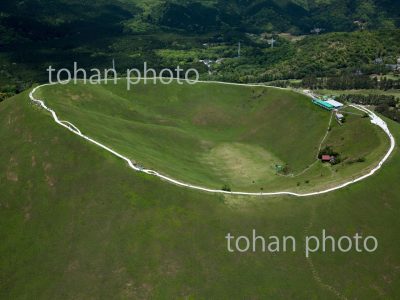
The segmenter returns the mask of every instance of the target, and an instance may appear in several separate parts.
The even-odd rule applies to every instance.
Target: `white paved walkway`
[[[182,187],[184,187],[205,192],[225,194],[251,196],[265,196],[288,195],[299,197],[313,196],[327,193],[344,188],[350,185],[363,180],[376,173],[386,161],[392,153],[395,147],[395,140],[386,123],[372,111],[360,105],[350,105],[353,107],[369,115],[372,123],[378,126],[386,133],[390,140],[390,147],[385,155],[378,164],[378,165],[366,174],[357,178],[334,187],[316,192],[306,193],[296,193],[288,191],[268,192],[252,192],[226,191],[207,188],[186,183],[161,174],[154,170],[144,169],[133,164],[130,159],[124,156],[107,146],[81,133],[81,132],[76,126],[69,122],[60,120],[55,112],[45,104],[43,100],[35,98],[36,91],[45,86],[52,85],[55,84],[44,84],[34,88],[29,95],[31,101],[39,105],[46,110],[50,112],[55,122],[75,134],[86,140],[111,153],[126,162],[133,170],[151,175],[156,176],[166,181]],[[229,85],[246,86],[262,86],[264,85],[252,84],[242,84],[211,81],[200,81],[203,83],[213,83]]]

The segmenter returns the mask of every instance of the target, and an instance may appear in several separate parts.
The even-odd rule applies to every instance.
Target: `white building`
[[[342,120],[344,119],[344,115],[339,113],[336,113],[336,116],[337,120],[341,121]]]
[[[343,107],[344,105],[341,103],[332,99],[330,99],[326,101],[328,104],[332,105],[335,109],[339,109]]]

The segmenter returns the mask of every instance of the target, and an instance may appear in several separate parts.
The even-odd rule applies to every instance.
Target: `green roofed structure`
[[[313,98],[312,102],[317,105],[321,107],[330,111],[334,109],[336,108],[331,104],[325,101],[319,100],[321,99]]]

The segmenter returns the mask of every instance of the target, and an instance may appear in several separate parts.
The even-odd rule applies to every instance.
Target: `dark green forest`
[[[43,82],[47,80],[46,68],[51,65],[57,68],[70,67],[75,60],[84,68],[108,68],[114,58],[116,62],[118,71],[123,75],[127,68],[143,66],[144,60],[155,69],[174,68],[179,65],[185,68],[196,67],[204,79],[209,79],[238,82],[267,82],[279,80],[378,74],[396,74],[396,61],[400,54],[399,8],[395,0],[368,0],[364,1],[336,0],[327,1],[287,0],[283,1],[271,0],[245,1],[240,0],[172,1],[148,0],[91,1],[61,0],[27,0],[23,1],[1,1],[0,9],[0,100],[22,91],[35,82]],[[210,68],[199,60],[211,60]],[[238,46],[241,42],[241,54],[238,58]]]

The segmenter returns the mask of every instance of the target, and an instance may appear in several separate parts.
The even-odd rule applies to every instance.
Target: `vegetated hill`
[[[389,30],[391,31],[338,33],[331,33],[323,35],[309,37],[295,43],[289,43],[283,44],[281,48],[269,50],[265,57],[267,61],[265,74],[267,78],[302,78],[306,76],[338,76],[344,74],[349,74],[354,75],[361,71],[361,74],[382,73],[389,72],[384,64],[393,64],[397,59],[400,54],[400,30]],[[377,58],[381,58],[382,62],[378,64],[374,62]]]
[[[330,286],[346,298],[395,298],[400,294],[399,269],[400,262],[398,233],[400,229],[398,214],[400,209],[399,182],[400,154],[398,146],[391,158],[377,174],[362,182],[340,191],[306,199],[287,197],[263,198],[248,198],[232,197],[189,191],[131,171],[122,162],[56,125],[48,114],[29,104],[27,92],[0,103],[0,135],[1,143],[0,164],[0,298],[11,299],[37,298],[44,299],[109,298],[225,298],[236,299],[264,297],[277,299],[300,298],[335,298],[334,294],[325,287]],[[358,232],[364,236],[373,235],[379,239],[379,249],[374,253],[319,253],[311,256],[313,269],[304,257],[303,239],[305,234],[321,236],[322,228],[337,238]],[[235,236],[252,234],[254,228],[259,235],[294,235],[298,241],[296,253],[228,253],[225,238],[228,232]],[[396,138],[400,140],[400,125],[388,123]]]
[[[46,68],[50,65],[60,68],[71,68],[75,60],[86,69],[110,67],[112,58],[116,59],[119,70],[143,66],[143,60],[154,68],[175,67],[170,65],[171,59],[160,54],[160,50],[177,50],[186,52],[186,57],[195,57],[190,60],[176,55],[177,63],[185,63],[184,67],[196,67],[205,75],[209,71],[197,59],[214,58],[227,58],[219,69],[215,77],[233,81],[266,81],[306,76],[313,72],[324,75],[340,73],[356,67],[371,70],[373,56],[370,50],[365,54],[361,49],[363,60],[353,56],[353,50],[336,53],[334,59],[315,56],[316,51],[326,51],[325,37],[318,36],[292,45],[280,38],[272,51],[266,40],[274,34],[281,32],[292,33],[295,39],[301,34],[311,34],[311,30],[321,27],[323,34],[334,31],[379,30],[371,36],[369,32],[346,36],[345,44],[356,38],[355,44],[363,46],[360,40],[364,40],[368,47],[383,48],[384,61],[392,65],[397,54],[398,35],[394,29],[398,24],[398,12],[395,1],[352,1],[348,0],[326,1],[274,1],[270,0],[250,1],[219,0],[199,1],[122,0],[111,3],[107,1],[26,0],[22,1],[1,1],[0,9],[0,100],[26,89],[34,82],[47,82]],[[237,60],[237,41],[242,41],[243,59]],[[263,37],[262,42],[258,42],[249,37],[249,33]],[[379,41],[379,47],[367,41]],[[297,47],[302,47],[303,51],[296,52]]]
[[[104,0],[88,1],[73,1],[57,0],[52,2],[37,0],[28,0],[21,2],[4,2],[0,4],[0,29],[6,33],[1,42],[2,44],[25,39],[35,40],[50,39],[72,34],[75,30],[96,29],[92,26],[98,26],[97,32],[105,34],[104,29],[112,31],[124,22],[132,25],[132,31],[138,30],[139,24],[145,26],[165,27],[192,32],[200,32],[234,28],[241,31],[252,32],[275,31],[279,32],[288,31],[294,33],[308,33],[317,26],[326,31],[348,31],[357,29],[360,24],[371,29],[384,27],[391,28],[395,27],[400,14],[394,9],[396,1],[390,0],[382,1],[378,0],[358,1],[343,0],[317,1],[294,1],[262,0],[254,1],[232,0],[197,1],[126,1],[121,0],[110,3]],[[359,21],[358,25],[353,22]]]
[[[345,126],[330,124],[331,114],[313,104],[309,98],[293,91],[262,87],[232,86],[222,84],[198,83],[194,85],[173,83],[167,85],[141,82],[127,91],[126,80],[119,80],[118,84],[87,85],[83,84],[55,85],[41,88],[37,95],[56,111],[61,119],[70,121],[86,134],[135,161],[140,165],[181,181],[209,188],[220,189],[225,186],[234,191],[269,192],[281,191],[304,192],[320,190],[349,180],[358,174],[365,173],[383,157],[389,145],[387,137],[381,130],[359,115],[349,115]],[[325,166],[317,160],[319,146],[329,127],[330,131],[324,142],[338,153],[338,164],[332,167]],[[282,166],[282,174],[277,171],[277,165]],[[356,138],[362,139],[357,143],[351,142]]]
[[[241,31],[252,32],[275,31],[279,32],[308,33],[313,29],[320,28],[324,31],[348,31],[361,28],[392,28],[398,25],[399,12],[395,7],[395,1],[391,0],[387,1],[371,0],[366,1],[334,0],[325,1],[267,0],[250,1],[246,0],[215,0],[213,1],[164,1],[154,2],[150,8],[140,16],[143,21],[166,27],[192,32],[198,32],[234,28]]]
[[[167,50],[156,51],[161,63],[169,66],[194,63],[200,59],[207,57],[215,60],[224,57],[223,62],[212,64],[210,79],[239,82],[267,82],[272,80],[302,78],[309,76],[320,77],[329,77],[343,76],[352,77],[356,75],[385,74],[391,71],[386,65],[395,63],[400,54],[400,30],[377,31],[338,32],[309,36],[296,40],[290,40],[284,35],[275,38],[276,42],[273,49],[261,35],[248,35],[242,40],[241,49],[241,57],[237,58],[237,45],[232,43],[223,44],[219,43],[205,47],[201,45],[185,50],[172,46]],[[377,63],[377,59],[381,60]]]
[[[37,42],[47,40],[54,40],[67,37],[82,40],[92,40],[99,36],[111,36],[121,32],[122,27],[121,22],[132,17],[141,10],[133,4],[125,4],[118,2],[111,4],[107,1],[100,0],[92,1],[78,1],[74,0],[70,1],[61,0],[53,1],[29,0],[19,2],[13,1],[1,2],[0,7],[1,12],[0,19],[0,29],[3,34],[0,40],[0,46],[7,46],[12,47],[13,45],[29,41]],[[84,36],[82,39],[80,35]]]

